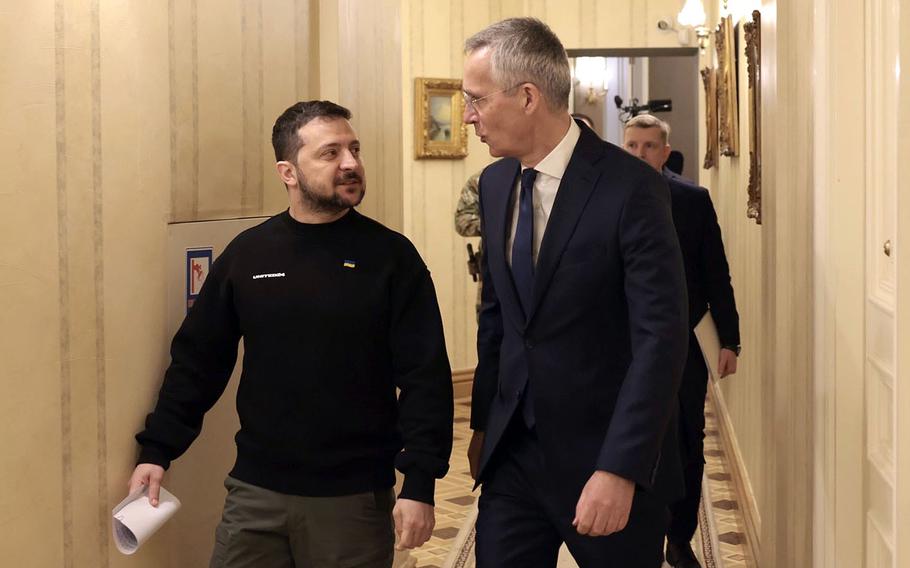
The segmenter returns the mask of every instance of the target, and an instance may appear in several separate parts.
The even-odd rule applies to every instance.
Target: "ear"
[[[544,103],[541,92],[537,86],[532,83],[523,83],[520,87],[520,94],[522,106],[525,114],[532,114]]]
[[[663,151],[662,159],[663,164],[666,164],[672,149],[670,145],[669,144],[665,144]]]
[[[296,186],[298,183],[296,170],[290,162],[286,161],[280,161],[276,163],[276,167],[280,180],[287,186]]]

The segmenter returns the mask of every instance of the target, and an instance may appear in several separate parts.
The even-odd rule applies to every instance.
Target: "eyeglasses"
[[[474,98],[466,92],[463,91],[463,96],[466,109],[469,109],[479,113],[482,106],[477,104],[497,94],[503,93],[507,91],[512,90],[524,83],[519,83],[510,87],[493,92],[481,97]]]

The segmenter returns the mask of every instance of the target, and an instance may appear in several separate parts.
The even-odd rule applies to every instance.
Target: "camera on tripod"
[[[630,104],[624,105],[623,100],[618,94],[614,98],[614,102],[620,114],[620,119],[623,123],[640,114],[647,113],[668,112],[672,111],[672,99],[653,99],[642,105],[637,98],[633,98]]]

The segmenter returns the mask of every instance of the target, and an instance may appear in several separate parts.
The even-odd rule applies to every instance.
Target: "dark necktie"
[[[537,173],[534,169],[529,168],[522,171],[520,188],[518,218],[512,249],[512,275],[526,318],[531,307],[534,277],[533,246],[533,186]]]
[[[522,171],[520,190],[518,219],[512,249],[512,271],[513,279],[527,319],[531,306],[534,278],[533,245],[533,185],[538,171],[529,168]],[[524,422],[528,429],[534,428],[535,420],[532,400],[530,393],[530,381],[528,377],[521,403],[521,409]]]

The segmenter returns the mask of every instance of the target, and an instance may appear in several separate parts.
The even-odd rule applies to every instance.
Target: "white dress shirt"
[[[561,180],[564,175],[580,135],[580,129],[573,119],[567,132],[558,145],[545,157],[540,161],[534,169],[538,172],[533,187],[532,195],[533,199],[533,261],[536,266],[540,247]],[[513,212],[507,247],[507,258],[510,268],[512,259],[512,250],[519,214],[519,198],[521,177],[519,177],[513,192],[512,203]],[[522,172],[528,168],[522,167]]]

